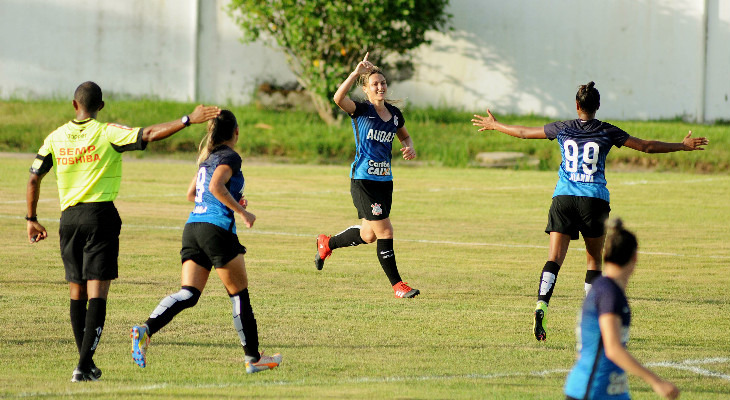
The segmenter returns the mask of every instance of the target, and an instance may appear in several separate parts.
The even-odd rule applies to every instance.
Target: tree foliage
[[[425,35],[430,30],[444,31],[451,17],[445,10],[448,0],[248,0],[232,0],[227,9],[242,30],[244,43],[260,39],[273,39],[278,47],[285,52],[288,63],[299,82],[307,91],[320,115],[327,123],[334,123],[335,106],[331,99],[337,88],[368,51],[370,61],[384,69],[390,81],[413,68],[408,51],[428,42]]]

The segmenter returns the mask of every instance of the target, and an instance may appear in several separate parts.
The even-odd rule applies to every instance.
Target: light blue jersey
[[[356,156],[351,168],[350,178],[380,181],[392,181],[391,163],[392,153],[392,143],[396,136],[397,130],[404,125],[404,119],[399,109],[387,103],[384,104],[393,116],[387,121],[383,121],[378,114],[371,102],[355,102],[356,110],[351,114],[353,130],[356,142]]]
[[[621,344],[626,347],[629,337],[629,330],[631,319],[631,314],[628,302],[623,291],[612,279],[605,277],[598,277],[593,283],[591,288],[584,301],[576,331],[578,343],[579,358],[567,378],[565,386],[565,394],[576,399],[605,400],[630,400],[627,376],[625,372],[606,357],[599,324],[599,317],[604,314],[609,313],[619,316],[621,320]]]
[[[612,146],[621,147],[629,137],[626,132],[610,124],[594,119],[589,121],[573,120],[555,122],[545,125],[544,130],[549,140],[557,139],[561,150],[562,160],[559,171],[559,179],[552,197],[566,195],[598,198],[610,202],[609,190],[606,188],[605,165],[606,158]]]
[[[198,222],[205,222],[213,224],[236,234],[235,216],[233,211],[217,199],[211,192],[209,188],[210,181],[216,168],[220,165],[226,164],[233,170],[233,174],[226,186],[236,202],[242,199],[245,182],[241,170],[241,158],[234,150],[224,144],[213,150],[207,159],[200,164],[196,180],[196,189],[195,206],[188,219],[187,223]]]

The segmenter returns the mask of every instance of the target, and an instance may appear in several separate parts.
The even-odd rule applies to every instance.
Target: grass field
[[[556,172],[471,169],[395,165],[394,221],[398,264],[404,279],[423,293],[414,300],[395,299],[374,254],[374,245],[337,250],[321,272],[313,267],[315,235],[336,233],[358,221],[349,196],[348,166],[243,164],[249,208],[259,218],[251,231],[239,226],[239,236],[250,252],[246,255],[251,295],[263,349],[285,355],[279,369],[249,376],[244,372],[242,352],[230,318],[230,303],[218,278],[213,275],[197,307],[184,312],[154,337],[144,371],[133,364],[129,352],[129,327],[144,321],[162,297],[179,289],[179,250],[181,229],[191,208],[183,193],[196,168],[192,162],[127,159],[120,197],[115,202],[124,222],[121,238],[120,277],[112,286],[104,335],[94,360],[104,373],[100,382],[71,384],[69,380],[77,359],[68,318],[68,292],[59,255],[57,231],[60,214],[54,177],[50,173],[43,183],[38,218],[49,230],[49,240],[35,245],[28,244],[25,236],[25,186],[32,155],[0,155],[0,234],[9,241],[3,243],[0,282],[0,362],[5,367],[0,378],[0,396],[58,398],[226,398],[561,399],[565,375],[575,359],[574,324],[583,296],[584,254],[581,242],[574,242],[561,272],[549,314],[547,343],[536,343],[530,329],[539,273],[547,254],[547,237],[543,232]],[[621,216],[640,240],[640,263],[628,289],[633,312],[630,352],[681,388],[685,399],[730,399],[730,202],[730,175],[610,172],[612,216]],[[634,399],[657,399],[646,384],[632,377],[630,382]]]

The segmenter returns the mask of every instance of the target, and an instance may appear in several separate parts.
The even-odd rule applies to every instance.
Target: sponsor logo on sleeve
[[[127,126],[126,126],[114,123],[110,123],[107,125],[114,127],[126,130],[131,130],[135,129]]]

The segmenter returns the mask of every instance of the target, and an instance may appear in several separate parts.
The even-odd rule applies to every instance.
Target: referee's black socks
[[[329,241],[329,247],[331,251],[337,248],[352,246],[355,246],[367,243],[360,237],[360,226],[352,226],[336,235],[332,236]]]
[[[394,285],[402,280],[399,274],[396,263],[393,247],[393,239],[377,239],[377,256],[380,262],[382,268],[390,281],[391,286]]]
[[[78,352],[80,353],[81,351],[84,335],[84,330],[86,322],[87,306],[87,299],[80,300],[70,299],[70,319],[73,333]]]
[[[85,329],[80,350],[79,367],[83,371],[89,371],[93,365],[92,359],[100,339],[105,321],[107,300],[102,298],[91,298],[88,302],[88,309],[86,313]]]

